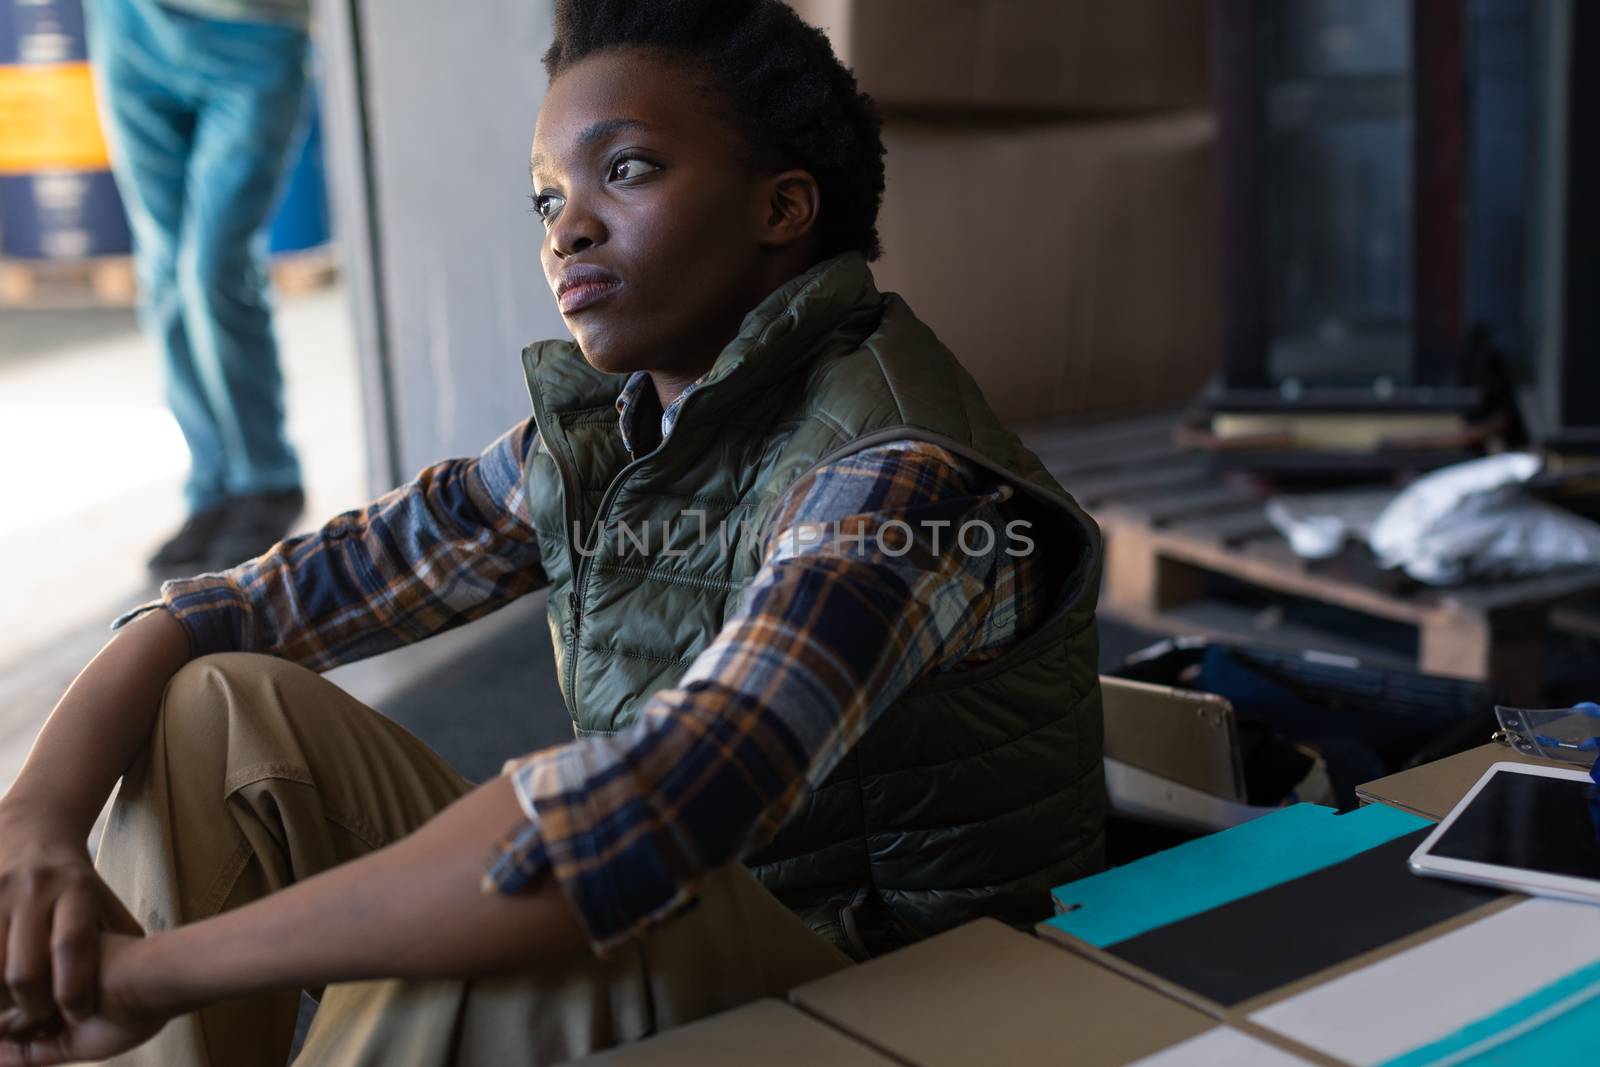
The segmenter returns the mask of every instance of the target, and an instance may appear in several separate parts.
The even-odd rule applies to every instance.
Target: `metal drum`
[[[313,78],[307,87],[303,124],[306,131],[295,163],[286,181],[282,199],[269,229],[269,250],[272,254],[299,252],[328,244],[330,231],[317,79]]]
[[[86,50],[81,0],[0,0],[0,256],[24,259],[73,259],[129,253],[132,244],[127,221],[110,171],[107,144],[96,112],[94,86]]]

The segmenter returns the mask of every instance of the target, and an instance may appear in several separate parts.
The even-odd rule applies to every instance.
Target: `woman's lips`
[[[575,284],[566,289],[559,297],[559,306],[562,313],[567,314],[586,308],[602,299],[622,284],[618,281],[596,279]]]

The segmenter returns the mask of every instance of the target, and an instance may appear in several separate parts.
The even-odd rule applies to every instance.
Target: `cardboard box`
[[[879,223],[885,256],[872,266],[880,290],[899,292],[972,373],[995,411],[1008,420],[1184,405],[1215,371],[1220,346],[1218,197],[1213,162],[1214,122],[1208,113],[1190,112],[1166,117],[1105,122],[959,125],[901,122],[885,125],[887,188]]]
[[[1087,960],[1166,993],[1227,1025],[1276,1040],[1308,1058],[1344,1063],[1379,1063],[1477,1027],[1515,1037],[1506,1009],[1579,971],[1600,970],[1600,909],[1536,900],[1448,880],[1416,877],[1408,871],[1405,859],[1432,827],[1425,817],[1374,804],[1343,815],[1311,805],[1296,805],[1238,827],[1055,889],[1060,914],[1038,926],[1042,936]],[[1557,952],[1549,942],[1565,924],[1573,935]],[[1512,1056],[1504,1062],[1546,1062]]]
[[[776,1067],[811,1067],[820,1063],[842,1067],[895,1067],[892,1061],[779,1000],[767,999],[576,1061],[575,1067],[747,1067],[753,1063]]]
[[[889,113],[905,108],[1073,113],[1123,113],[1207,106],[1210,93],[1209,3],[1194,0],[790,0],[799,15],[828,34],[840,59],[854,71],[861,87]]]
[[[1533,898],[1408,873],[1405,858],[1431,828],[1424,819],[1378,804],[1341,816],[1303,806],[1058,889],[1058,900],[1073,908],[1039,926],[1042,935],[1083,959],[1161,991],[1230,1027],[1319,1063],[1466,1062],[1475,1053],[1501,1063],[1555,1063],[1570,1060],[1574,1034],[1590,1032],[1600,1019],[1594,988],[1600,969],[1600,910],[1589,904]],[[1241,1062],[1240,1058],[1194,1058],[1184,1062]],[[1307,872],[1308,861],[1325,863]]]
[[[1060,914],[1038,926],[1042,936],[1085,960],[1165,993],[1231,1028],[1318,1063],[1461,1062],[1480,1054],[1505,1063],[1565,1063],[1575,1034],[1590,1031],[1600,1018],[1593,990],[1600,971],[1600,910],[1586,904],[1540,899],[1409,873],[1406,858],[1431,828],[1429,814],[1446,812],[1484,769],[1508,752],[1489,745],[1362,787],[1363,793],[1404,798],[1410,811],[1375,803],[1344,815],[1304,804],[1054,890]],[[1171,1062],[1242,1062],[1241,1057],[1195,1057]]]
[[[981,920],[793,990],[791,1000],[816,1018],[912,1067],[969,1067],[974,1064],[1073,1064],[1082,1067],[1125,1064],[1200,1040],[1213,1050],[1219,1042],[1261,1053],[1259,1045],[1191,1009],[1101,967],[992,920]],[[1172,1063],[1241,1062],[1237,1059],[1179,1056]],[[1298,1063],[1287,1057],[1253,1062]]]
[[[1486,744],[1457,754],[1358,786],[1355,794],[1363,804],[1379,802],[1437,821],[1443,819],[1492,765],[1499,761],[1550,767],[1551,761],[1523,755],[1504,745]]]

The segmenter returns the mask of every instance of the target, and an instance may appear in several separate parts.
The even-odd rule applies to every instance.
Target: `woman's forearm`
[[[188,638],[180,623],[166,610],[155,610],[126,625],[78,675],[56,706],[38,736],[16,780],[0,802],[0,817],[42,820],[86,838],[111,789],[149,735],[166,683],[190,657]]]
[[[531,892],[511,896],[481,891],[480,884],[490,846],[521,816],[509,779],[499,778],[475,789],[404,840],[218,917],[154,935],[129,948],[123,961],[161,1010],[180,1014],[219,999],[265,990],[380,977],[421,978],[468,977],[515,970],[587,949],[579,925],[552,879]]]

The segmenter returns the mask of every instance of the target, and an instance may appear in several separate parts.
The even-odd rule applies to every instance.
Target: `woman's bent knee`
[[[318,677],[308,669],[277,657],[254,653],[226,652],[205,655],[189,661],[175,673],[169,682],[163,698],[163,709],[195,707],[252,691],[264,681],[276,686],[293,685],[302,680],[299,676]]]
[[[317,679],[314,673],[293,663],[267,655],[231,652],[206,655],[189,661],[174,674],[167,686],[161,702],[157,731],[166,734],[167,744],[187,747],[212,741],[225,744],[231,717],[256,712],[264,694],[282,693],[305,681],[299,675]]]

